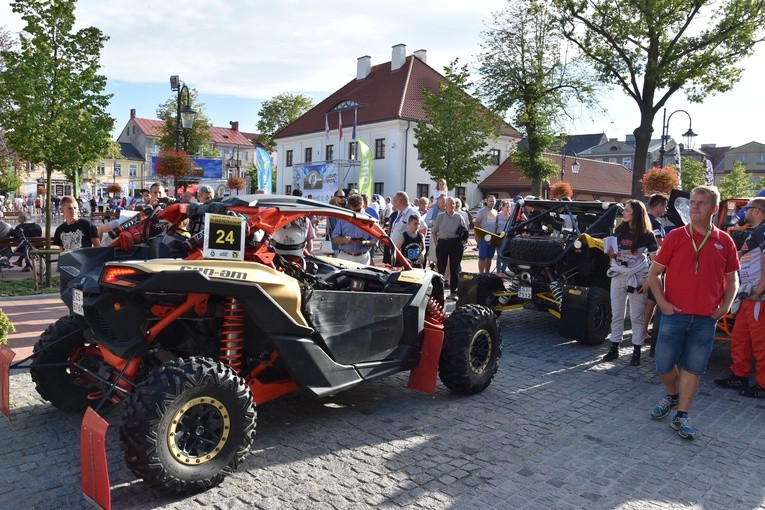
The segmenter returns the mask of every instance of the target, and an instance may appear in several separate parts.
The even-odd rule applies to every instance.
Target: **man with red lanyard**
[[[735,245],[729,235],[713,226],[712,218],[719,208],[720,195],[716,187],[700,186],[692,191],[690,199],[690,224],[682,228],[675,229],[668,234],[649,271],[648,282],[662,314],[656,347],[655,362],[667,395],[651,412],[652,419],[661,419],[669,415],[672,409],[678,409],[670,424],[683,439],[694,439],[696,431],[690,424],[688,413],[695,397],[701,376],[705,371],[712,350],[717,320],[728,312],[737,292],[739,263]],[[659,277],[666,270],[664,285]]]

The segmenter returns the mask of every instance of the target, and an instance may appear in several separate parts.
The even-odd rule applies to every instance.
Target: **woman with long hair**
[[[604,357],[603,361],[611,361],[619,357],[618,349],[623,335],[627,300],[629,300],[632,331],[633,354],[630,365],[635,366],[640,365],[641,349],[645,339],[644,312],[648,289],[649,254],[657,252],[657,244],[645,206],[640,200],[630,200],[625,205],[621,222],[615,230],[618,252],[609,247],[607,253],[612,261],[607,275],[611,278],[610,296],[612,312],[611,335],[611,348]]]
[[[435,204],[435,202],[439,196],[444,196],[445,198],[448,194],[448,188],[446,179],[441,179],[437,180],[435,187],[432,198],[432,203]]]

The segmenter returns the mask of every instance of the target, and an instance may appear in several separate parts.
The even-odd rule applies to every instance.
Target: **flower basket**
[[[38,186],[37,189],[37,194],[40,195],[46,195],[46,187],[44,186]]]
[[[573,197],[573,190],[570,183],[563,181],[559,181],[551,186],[550,190],[550,194],[551,198],[555,199],[559,199],[565,197],[569,198]]]
[[[164,149],[159,153],[155,167],[155,175],[162,177],[171,177],[175,179],[179,179],[187,176],[190,174],[193,164],[191,157],[184,151],[176,151],[172,149]]]
[[[672,190],[678,187],[679,183],[679,179],[676,170],[672,168],[667,168],[657,167],[649,170],[643,177],[641,181],[643,190],[646,196],[650,195],[654,193],[659,193],[669,195]]]
[[[109,184],[107,188],[108,192],[116,195],[121,193],[122,191],[122,187],[120,184],[116,183],[111,183],[113,184]]]
[[[243,190],[246,186],[246,182],[244,178],[238,176],[234,176],[229,178],[227,182],[227,187],[232,190]]]

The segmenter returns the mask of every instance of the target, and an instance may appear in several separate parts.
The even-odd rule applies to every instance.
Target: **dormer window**
[[[610,151],[618,151],[619,149],[619,147],[617,146],[611,146],[610,149]]]

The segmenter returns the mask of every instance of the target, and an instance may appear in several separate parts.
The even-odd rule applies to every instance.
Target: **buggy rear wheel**
[[[586,323],[585,336],[579,342],[588,345],[599,345],[604,342],[610,333],[610,329],[612,316],[610,296],[609,292],[602,288],[593,286],[589,287],[586,312]]]
[[[482,391],[489,385],[497,370],[502,346],[496,319],[492,311],[483,306],[469,305],[456,309],[448,318],[444,327],[444,341],[439,363],[439,376],[444,385],[455,393],[472,394]]]
[[[120,432],[128,465],[133,472],[151,485],[178,494],[195,492],[207,489],[220,483],[227,473],[236,469],[248,453],[255,433],[256,413],[251,393],[245,381],[226,365],[205,358],[194,357],[167,362],[143,381],[128,400]]]
[[[57,408],[65,411],[82,412],[89,406],[99,402],[88,397],[104,389],[87,371],[96,373],[104,361],[98,347],[86,343],[83,330],[74,315],[62,317],[43,332],[35,345],[30,373],[40,396]]]

